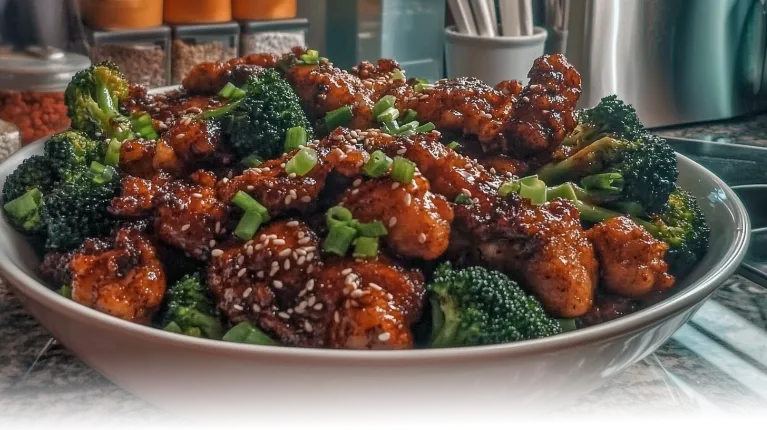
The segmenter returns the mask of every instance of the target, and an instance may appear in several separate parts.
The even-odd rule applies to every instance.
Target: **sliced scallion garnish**
[[[391,178],[395,181],[405,184],[409,184],[412,180],[415,172],[416,165],[412,161],[400,156],[394,158],[392,165]]]
[[[302,147],[286,164],[285,169],[288,174],[294,173],[299,176],[304,176],[316,166],[318,162],[318,157],[317,153],[314,149],[307,147]]]
[[[363,171],[367,176],[374,177],[379,177],[385,174],[392,162],[392,159],[387,156],[387,155],[378,149],[371,154],[370,158],[367,163],[363,167]]]

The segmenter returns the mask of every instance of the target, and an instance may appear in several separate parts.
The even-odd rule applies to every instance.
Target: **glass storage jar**
[[[114,62],[129,81],[152,88],[170,85],[170,42],[171,32],[170,27],[161,26],[156,28],[112,31],[102,31],[94,30],[90,31],[91,50],[90,54],[92,61],[96,63],[107,60]]]
[[[21,135],[18,128],[14,124],[0,119],[0,162],[4,162],[7,158],[21,147]]]
[[[234,22],[217,24],[187,25],[172,26],[173,39],[172,48],[172,85],[180,84],[184,77],[199,63],[206,62],[224,61],[238,56],[240,25]]]
[[[0,119],[13,123],[20,131],[23,144],[27,144],[46,136],[67,129],[70,125],[64,98],[64,92],[73,75],[78,71],[89,67],[91,63],[88,57],[51,48],[29,47],[25,51],[0,54]]]
[[[309,21],[305,18],[296,18],[296,19],[261,21],[247,21],[241,22],[242,31],[240,37],[241,41],[240,56],[244,56],[255,53],[268,53],[281,54],[289,51],[294,47],[299,46],[303,47],[306,43],[306,37],[309,27]]]

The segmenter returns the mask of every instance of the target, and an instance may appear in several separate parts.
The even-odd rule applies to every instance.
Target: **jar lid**
[[[0,89],[11,90],[55,91],[65,89],[76,72],[90,67],[92,61],[87,57],[79,54],[64,52],[52,47],[28,47],[25,51],[5,53],[0,54]]]

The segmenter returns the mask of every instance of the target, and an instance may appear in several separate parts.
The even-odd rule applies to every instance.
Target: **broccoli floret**
[[[655,238],[668,244],[669,248],[665,256],[670,272],[676,276],[685,276],[707,252],[708,248],[710,230],[700,207],[692,194],[676,186],[674,190],[670,195],[667,203],[662,210],[645,218],[628,215],[632,220],[652,234]],[[547,189],[547,199],[564,198],[571,201],[578,210],[582,221],[596,223],[612,218],[626,215],[590,203],[582,199],[584,192],[572,183],[566,183]]]
[[[3,209],[7,218],[18,231],[28,234],[36,234],[43,230],[44,224],[40,215],[40,209],[43,195],[37,188],[33,188],[21,196],[4,204]]]
[[[610,136],[620,139],[633,140],[639,137],[643,133],[644,127],[639,119],[633,106],[626,104],[615,95],[610,95],[601,99],[599,104],[593,108],[581,110],[578,116],[579,123],[573,132],[566,137],[563,144],[570,146],[582,147],[598,140],[606,136]]]
[[[116,174],[107,180],[101,181],[96,180],[86,169],[82,168],[73,173],[69,179],[61,182],[49,193],[43,197],[41,216],[47,227],[47,235],[46,248],[51,249],[73,249],[80,245],[86,238],[104,236],[109,235],[118,221],[107,211],[112,199],[118,194],[120,187],[120,179]]]
[[[34,188],[38,189],[41,193],[45,194],[50,191],[58,180],[56,172],[51,162],[45,157],[41,155],[36,155],[24,160],[6,179],[2,192],[3,202],[6,203],[23,195],[30,190]]]
[[[678,173],[675,153],[669,144],[660,137],[645,133],[633,140],[628,140],[611,136],[605,136],[581,149],[563,161],[547,165],[537,172],[540,179],[550,185],[560,184],[567,181],[578,182],[586,191],[594,203],[639,215],[661,211],[674,188]]]
[[[72,130],[68,130],[54,135],[46,142],[44,147],[45,155],[49,160],[59,177],[63,178],[68,176],[79,169],[88,166],[93,161],[101,160],[103,157],[103,145],[80,132]]]
[[[264,159],[274,159],[285,153],[285,139],[287,131],[294,127],[304,127],[310,140],[312,136],[312,129],[295,92],[288,83],[276,70],[268,69],[251,76],[245,87],[246,96],[221,108],[206,112],[205,118],[220,120],[233,149],[241,158],[254,154]]]
[[[65,91],[65,102],[71,122],[73,128],[94,137],[102,137],[115,138],[121,141],[133,137],[130,119],[119,112],[119,103],[128,96],[129,84],[116,65],[110,62],[106,61],[94,65],[75,74]]]
[[[211,339],[221,339],[224,334],[224,329],[217,314],[215,304],[212,299],[205,284],[201,280],[199,272],[191,275],[186,275],[169,289],[166,296],[166,308],[163,323],[165,330],[198,337],[203,337]]]
[[[434,279],[427,287],[432,305],[433,323],[432,347],[451,347],[496,344],[555,335],[562,331],[558,321],[546,315],[540,303],[521,289],[517,283],[502,273],[479,267],[456,270],[448,263],[443,263],[436,269]]]

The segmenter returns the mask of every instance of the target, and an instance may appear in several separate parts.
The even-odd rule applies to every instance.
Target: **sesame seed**
[[[351,191],[351,195],[357,195],[359,193],[359,189],[354,189]]]
[[[322,303],[318,303],[314,305],[313,308],[314,309],[319,311],[320,310],[323,308],[323,304]]]
[[[272,267],[279,267],[279,262],[277,261],[272,261],[272,264],[271,262]]]
[[[406,206],[410,206],[412,198],[413,197],[409,194],[405,194],[404,198],[404,202]]]
[[[279,271],[279,266],[273,266],[270,271],[269,276],[272,277]]]
[[[397,223],[397,218],[395,217],[391,217],[389,220],[388,225],[390,228],[395,226]]]
[[[258,271],[256,275],[259,278],[264,278],[264,274],[265,275],[263,270],[259,271]]]
[[[365,290],[355,289],[350,294],[351,297],[354,298],[359,298],[367,294]]]
[[[281,246],[286,244],[285,240],[281,239],[276,239],[272,240],[272,242],[274,245]]]
[[[339,134],[332,136],[332,140],[340,141],[345,139],[346,138],[342,135],[337,135]]]
[[[308,306],[310,306],[314,305],[316,301],[316,297],[314,296],[310,296],[308,300]]]
[[[254,252],[254,247],[249,245],[246,251],[246,252],[248,256],[252,256]]]
[[[272,283],[275,288],[279,289],[283,288],[283,283],[281,281],[277,280],[273,280],[273,282]]]
[[[239,270],[237,276],[240,277],[244,276],[246,274],[247,270],[246,268],[243,268]]]
[[[260,243],[255,245],[255,250],[262,250],[264,247],[264,245]]]
[[[292,253],[292,249],[288,248],[282,250],[278,255],[283,258],[288,256]]]
[[[489,170],[490,173],[492,174],[496,174],[496,169],[493,167],[492,166]]]
[[[219,249],[215,249],[211,251],[211,255],[214,257],[217,257],[222,255],[223,253],[223,251]]]
[[[299,291],[298,297],[303,297],[307,292],[307,290],[306,289]]]
[[[407,151],[407,149],[406,148],[402,148],[397,151],[398,156],[399,155],[404,155]]]
[[[292,309],[288,309],[287,312],[289,314],[291,314],[295,311]]]
[[[210,240],[209,244],[209,248],[210,246],[211,248],[215,246],[216,245],[216,241],[214,240]]]
[[[286,205],[289,205],[292,201],[292,197],[289,195],[285,197],[284,201]]]
[[[299,306],[295,308],[295,313],[300,315],[305,313],[305,308],[299,305]],[[306,303],[304,302],[300,303],[302,304]]]
[[[301,201],[305,203],[309,203],[311,201],[311,197],[309,196],[303,196],[301,199]]]
[[[371,282],[367,285],[369,285],[369,287],[377,290],[381,290],[382,288],[378,285],[374,283]]]
[[[193,193],[192,196],[197,198],[201,198],[204,196],[200,193]]]
[[[290,317],[290,315],[285,312],[279,312],[278,315],[281,318],[285,319],[289,319]]]
[[[313,330],[313,328],[310,322],[309,321],[305,321],[304,323],[304,327],[306,331],[311,333]]]
[[[348,284],[353,284],[357,281],[358,277],[356,274],[350,273],[352,274],[347,275],[345,279],[345,283]]]
[[[252,290],[251,286],[250,288],[249,286],[243,293],[242,297],[245,298],[246,298],[251,294]]]
[[[363,181],[359,178],[355,180],[352,185],[355,187],[358,187],[362,182]]]
[[[242,255],[240,255],[237,260],[237,264],[240,265],[242,265],[244,263],[245,257]]]
[[[335,324],[340,322],[340,316],[338,312],[334,312],[334,316],[333,316]]]
[[[238,304],[234,304],[232,307],[236,310],[238,311],[242,311],[243,309],[243,307],[242,306]]]
[[[425,234],[424,233],[420,233],[418,237],[418,242],[421,244],[425,243],[427,238]]]
[[[400,183],[398,182],[394,182],[393,184],[392,182],[391,189],[393,190],[397,189],[400,185]]]
[[[285,163],[281,163],[280,166],[281,168],[285,168],[286,164]]]
[[[471,197],[472,195],[470,191],[468,189],[462,188],[462,193],[468,197]]]
[[[288,174],[288,177],[292,179],[296,177],[297,176],[295,172],[292,172]]]
[[[305,263],[306,259],[306,257],[304,256],[300,256],[297,261],[297,265],[301,266],[302,265]]]
[[[305,249],[301,248],[297,248],[294,252],[299,256],[304,256],[308,253],[307,252]]]
[[[311,291],[313,290],[315,281],[313,280],[315,279],[310,279],[306,284],[306,290]]]
[[[183,139],[185,136],[184,132],[176,135],[176,139]]]
[[[260,312],[261,310],[260,306],[257,304],[253,304],[252,306],[252,310],[255,312]]]
[[[351,268],[347,268],[341,271],[341,273],[342,276],[345,276],[351,273],[352,271],[352,269]]]
[[[299,224],[299,222],[294,220],[293,221],[289,221],[286,225],[290,227],[297,227]]]
[[[389,332],[386,332],[379,334],[378,339],[383,342],[385,342],[389,340],[391,336]]]
[[[253,191],[255,187],[253,185],[249,185],[245,188],[249,191]]]
[[[472,168],[472,164],[471,163],[467,163],[464,167],[466,169],[470,169]]]
[[[313,265],[309,265],[306,270],[307,275],[308,274],[311,274],[313,272],[314,268],[314,266]]]
[[[303,238],[298,240],[297,243],[302,245],[310,242],[311,240],[311,238],[309,237],[305,237]]]
[[[186,224],[181,227],[181,231],[185,231],[189,229],[190,228],[190,224]]]
[[[215,227],[215,232],[218,233],[220,232],[221,227],[221,223],[218,221],[217,220]]]

